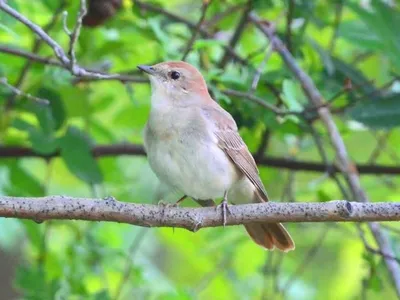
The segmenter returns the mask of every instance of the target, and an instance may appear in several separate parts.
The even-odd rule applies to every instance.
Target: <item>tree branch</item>
[[[7,78],[3,77],[0,77],[0,84],[6,87],[11,91],[13,95],[18,96],[23,96],[30,100],[42,105],[47,105],[49,104],[49,100],[33,96],[30,94],[25,93],[20,90],[16,87],[15,87],[8,83]]]
[[[336,166],[322,163],[300,160],[295,160],[286,158],[269,156],[259,158],[259,160],[255,154],[256,161],[259,165],[283,169],[325,173],[328,167],[330,174],[341,172]],[[116,144],[112,145],[98,145],[92,148],[92,152],[95,157],[97,157],[131,155],[146,155],[142,145],[132,144]],[[27,158],[31,157],[46,158],[46,159],[56,157],[60,155],[59,151],[45,155],[37,153],[31,148],[15,146],[0,146],[0,158]],[[360,174],[370,174],[377,175],[379,174],[394,175],[400,174],[400,167],[370,164],[358,164],[357,168]]]
[[[74,82],[79,82],[113,80],[120,81],[124,83],[126,82],[145,83],[149,82],[148,78],[136,76],[125,74],[110,74],[98,72],[97,71],[86,68],[85,69],[86,72],[93,74],[105,75],[105,77],[101,76],[97,77],[93,77],[89,76],[81,77],[78,75],[74,75],[78,78],[75,78]],[[69,66],[67,66],[56,60],[52,58],[46,58],[24,50],[15,48],[11,48],[4,45],[0,45],[0,52],[7,54],[13,55],[28,59],[32,62],[55,66],[64,69],[69,70]]]
[[[0,52],[3,53],[21,57],[29,59],[31,61],[43,64],[56,66],[58,67],[65,68],[65,66],[57,60],[56,60],[52,58],[46,58],[38,55],[34,53],[23,50],[22,49],[12,48],[9,47],[4,45],[0,45]]]
[[[41,198],[13,197],[0,196],[0,217],[27,219],[41,221],[58,219],[119,222],[146,227],[169,227],[184,228],[195,232],[201,228],[223,226],[221,213],[213,207],[201,208],[180,208],[161,205],[139,204],[120,202],[111,197],[102,199],[86,198],[76,198],[64,196],[50,196]],[[400,221],[400,203],[368,203],[350,202],[343,200],[339,200],[322,203],[276,203],[272,202],[255,204],[231,205],[226,225],[236,225],[260,222],[350,222]]]

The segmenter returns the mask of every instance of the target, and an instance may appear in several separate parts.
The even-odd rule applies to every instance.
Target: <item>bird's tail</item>
[[[272,250],[276,248],[282,251],[287,252],[291,250],[294,250],[295,246],[293,241],[290,235],[281,223],[254,223],[252,224],[245,225],[246,230],[253,241],[265,249]]]
[[[247,232],[254,242],[264,248],[270,250],[276,248],[282,251],[287,252],[295,249],[295,245],[290,235],[281,223],[252,223],[244,225]],[[249,180],[242,180],[232,189],[228,195],[228,199],[233,203],[237,204],[246,203],[258,203],[267,202],[268,198],[266,194],[262,194],[257,191],[254,191],[254,187]],[[248,194],[250,190],[252,194]]]

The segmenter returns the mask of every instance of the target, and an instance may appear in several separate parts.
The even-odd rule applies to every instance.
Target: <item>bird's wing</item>
[[[215,134],[218,140],[219,147],[224,150],[224,151],[247,178],[251,181],[256,188],[261,200],[268,201],[268,196],[264,186],[260,178],[258,169],[254,159],[243,140],[239,134],[236,124],[232,116],[216,104],[216,106],[210,107],[205,109],[205,113],[209,120],[214,122],[216,129]]]

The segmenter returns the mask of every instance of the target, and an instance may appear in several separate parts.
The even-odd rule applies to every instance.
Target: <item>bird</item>
[[[237,125],[233,117],[216,102],[209,94],[206,82],[199,70],[191,64],[181,61],[168,61],[152,65],[139,65],[138,68],[149,76],[151,87],[151,102],[149,115],[144,130],[144,146],[148,159],[149,164],[161,183],[171,189],[184,194],[180,201],[187,196],[195,200],[199,203],[208,203],[212,200],[223,199],[219,206],[223,213],[223,221],[225,226],[226,214],[229,210],[228,201],[233,204],[268,202],[268,196],[265,188],[260,178],[256,163],[239,133]],[[271,250],[276,249],[287,252],[295,248],[294,241],[281,223],[251,223],[243,225],[254,242],[265,249]]]

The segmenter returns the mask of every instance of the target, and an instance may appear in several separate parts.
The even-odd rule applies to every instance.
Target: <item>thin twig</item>
[[[206,28],[211,28],[217,25],[221,20],[234,13],[243,7],[243,4],[236,4],[238,5],[233,5],[223,11],[220,12],[215,14],[213,17],[208,20],[204,21],[202,26]]]
[[[172,20],[176,22],[182,23],[189,27],[190,29],[195,30],[196,24],[180,16],[170,12],[166,10],[159,6],[137,0],[135,0],[135,5],[140,9],[146,10],[157,13],[161,14]],[[233,48],[229,46],[223,45],[223,49],[228,52],[235,61],[243,65],[247,66],[250,64],[246,60],[242,58],[235,52]],[[199,33],[203,36],[207,38],[213,38],[214,36],[204,28],[200,26]]]
[[[360,102],[364,100],[374,98],[372,97],[378,96],[385,92],[397,79],[398,78],[394,77],[387,82],[377,89],[374,89],[374,90],[355,99],[350,103],[342,107],[334,109],[331,110],[331,113],[341,113],[354,106]],[[370,81],[357,85],[351,86],[351,90],[353,90],[372,83],[372,81]],[[338,97],[346,91],[346,86],[334,96],[334,99]]]
[[[273,262],[274,252],[266,252],[265,254],[266,256],[264,265],[262,269],[263,279],[262,291],[261,295],[261,299],[263,300],[267,300],[268,298],[268,294],[267,292],[269,291],[268,280],[268,275],[273,275],[273,268],[272,270]],[[273,289],[273,285],[272,287],[271,291]]]
[[[30,57],[27,62],[23,66],[18,78],[13,86],[17,89],[21,89],[27,75],[32,65],[32,60]],[[49,32],[56,24],[60,14],[66,5],[66,1],[62,0],[58,8],[57,8],[49,22],[43,27],[44,32]],[[34,56],[40,49],[43,41],[40,37],[36,37],[33,44],[31,52]],[[13,94],[13,96],[9,97],[6,104],[6,111],[8,111],[14,104],[16,94]]]
[[[13,55],[20,57],[26,58],[31,61],[34,62],[41,63],[47,65],[51,65],[60,67],[64,68],[64,65],[57,60],[56,60],[52,58],[46,58],[38,55],[34,53],[23,50],[22,49],[12,48],[9,47],[4,45],[0,45],[0,52]]]
[[[260,144],[255,154],[254,153],[254,158],[257,160],[261,160],[263,157],[268,147],[269,142],[271,135],[271,130],[268,128],[264,130],[264,131],[261,138]]]
[[[390,136],[391,132],[389,131],[390,132],[385,132],[385,133],[376,137],[377,141],[375,148],[374,148],[369,157],[367,161],[368,164],[375,164],[380,155],[381,155],[382,151],[384,151],[387,144],[387,141]]]
[[[64,11],[62,15],[63,19],[62,18],[63,24],[63,29],[65,33],[69,36],[72,34],[68,27],[67,23],[68,15],[68,11]]]
[[[273,49],[271,46],[271,44],[269,44],[266,49],[265,55],[263,60],[259,65],[253,78],[251,87],[250,92],[253,93],[256,89],[258,85],[258,83],[261,77],[262,71],[265,65],[269,59],[273,51]]]
[[[307,251],[302,260],[295,271],[293,273],[286,282],[282,290],[287,292],[290,288],[293,283],[296,279],[298,277],[304,272],[307,266],[311,263],[313,258],[315,258],[316,255],[318,251],[322,246],[323,242],[325,239],[331,227],[328,226],[323,228],[322,229],[320,233],[312,247]]]
[[[277,115],[286,115],[290,114],[297,115],[302,115],[302,113],[303,112],[282,110],[274,105],[267,102],[251,93],[238,91],[237,90],[227,89],[222,90],[222,91],[225,95],[238,97],[240,98],[247,99],[270,110],[276,114]]]
[[[320,155],[323,162],[326,166],[327,167],[326,171],[327,175],[333,179],[337,185],[343,196],[347,199],[351,199],[349,194],[346,189],[343,185],[338,177],[335,172],[332,172],[332,164],[330,163],[319,134],[315,128],[314,128],[313,124],[309,123],[309,129],[312,136],[317,147],[317,149]]]
[[[65,67],[70,70],[71,74],[78,76],[94,79],[105,79],[116,78],[120,75],[107,75],[93,72],[89,72],[77,65],[71,68],[71,60],[67,56],[61,46],[46,33],[41,27],[34,23],[24,16],[19,13],[11,7],[4,2],[0,2],[0,10],[2,10],[9,15],[17,20],[22,23],[29,28],[46,43],[51,47],[53,51],[56,56]]]
[[[294,0],[288,0],[289,4],[286,21],[286,40],[288,49],[292,54],[293,52],[292,35],[292,31],[291,27],[294,14],[295,2]]]
[[[279,277],[280,273],[284,258],[284,255],[281,253],[276,253],[277,259],[273,268],[273,272],[272,270],[273,276],[273,281],[272,283],[274,292],[277,294],[281,294]]]
[[[281,201],[291,202],[295,202],[295,192],[294,194],[295,186],[295,180],[296,172],[291,170],[287,172],[287,177],[286,181],[283,186],[282,191]]]
[[[188,43],[182,57],[182,61],[185,61],[187,57],[190,52],[198,34],[200,29],[204,22],[208,8],[212,1],[213,0],[203,0],[203,2],[201,12],[201,16],[194,30],[193,30],[191,38]]]
[[[226,48],[224,53],[219,63],[217,64],[219,68],[223,69],[226,65],[231,57],[233,57],[232,52],[227,49],[234,49],[240,38],[248,22],[248,16],[252,8],[252,0],[248,0],[247,2],[240,20],[229,42],[229,46]]]
[[[374,248],[370,245],[366,239],[364,231],[359,223],[358,225],[357,223],[358,232],[359,230],[359,235],[363,243],[365,249],[370,252],[374,254],[381,255],[381,256],[395,261],[400,264],[400,259],[397,257],[390,254],[385,253],[382,251],[378,249]]]
[[[71,70],[73,70],[76,63],[76,58],[75,49],[80,33],[80,32],[82,25],[82,21],[83,17],[87,14],[86,1],[87,0],[80,0],[80,7],[73,32],[69,35],[70,39],[68,54],[70,58],[70,66]]]
[[[103,77],[80,77],[79,75],[75,75],[76,77],[73,81],[73,83],[86,82],[90,81],[111,80],[119,81],[123,83],[129,82],[140,83],[147,83],[149,82],[148,78],[141,77],[124,74],[109,74],[85,68],[86,73],[106,75]],[[33,62],[59,67],[63,69],[69,70],[69,66],[64,65],[59,61],[51,58],[47,58],[43,57],[37,55],[23,50],[14,48],[10,48],[6,46],[0,45],[0,52],[9,54],[29,59]]]
[[[18,96],[22,96],[37,103],[41,105],[47,105],[50,103],[49,100],[33,96],[30,94],[22,92],[22,91],[15,87],[11,85],[7,82],[7,78],[3,77],[0,77],[0,84],[1,84],[9,89],[14,95]]]
[[[139,249],[146,235],[149,231],[149,230],[145,228],[141,228],[132,242],[129,248],[125,267],[123,274],[123,276],[116,290],[115,296],[114,299],[117,300],[120,298],[123,289],[129,279],[130,276],[132,271],[133,262],[135,255]]]
[[[343,5],[343,0],[338,0],[338,1],[335,6],[335,18],[333,26],[334,31],[332,37],[330,41],[329,47],[329,51],[331,55],[333,55],[335,47],[338,34],[339,27],[342,19]]]

